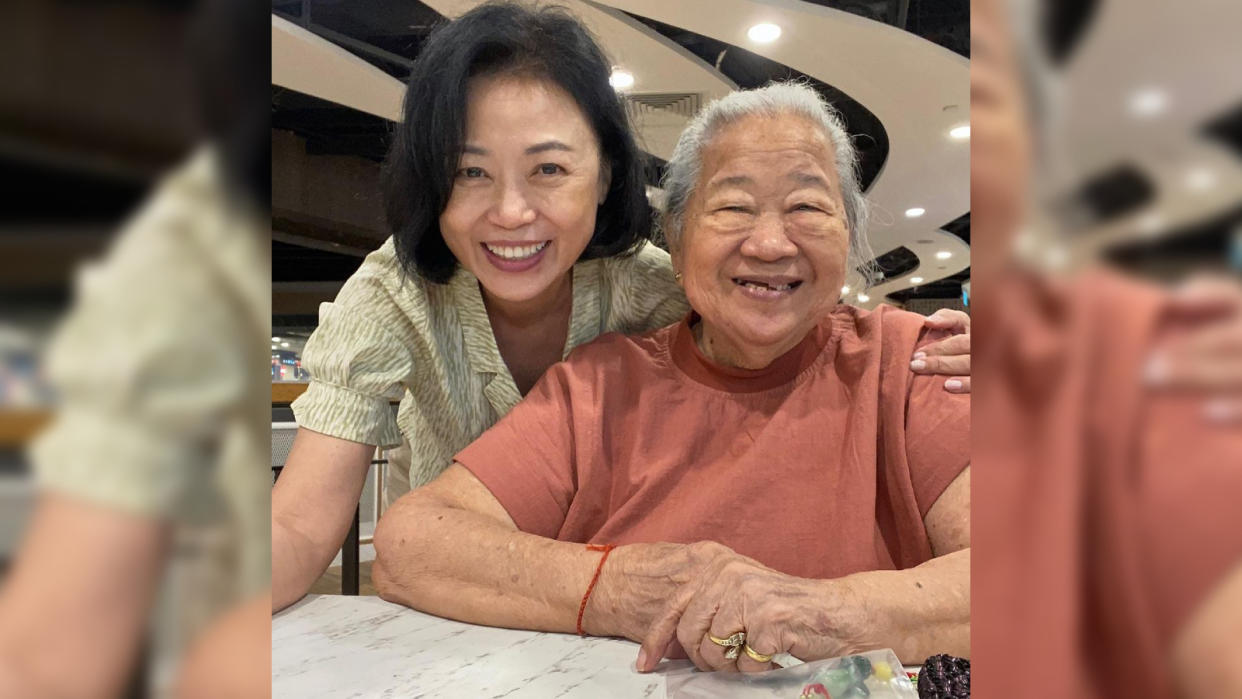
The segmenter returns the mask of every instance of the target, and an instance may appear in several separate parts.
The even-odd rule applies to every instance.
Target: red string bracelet
[[[591,551],[601,551],[603,552],[593,576],[582,599],[577,617],[576,628],[578,635],[582,636],[586,635],[582,625],[584,613],[589,599],[602,571],[603,566],[609,555],[616,546],[612,544],[602,545],[587,544],[587,549]]]

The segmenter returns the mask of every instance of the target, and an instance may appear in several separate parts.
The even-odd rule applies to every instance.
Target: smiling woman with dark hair
[[[641,160],[618,97],[607,80],[611,69],[603,53],[575,18],[553,6],[533,13],[519,5],[485,5],[455,21],[451,27],[431,35],[410,78],[403,111],[404,121],[397,126],[384,174],[385,203],[399,261],[428,280],[447,284],[459,263],[445,244],[438,219],[451,197],[458,160],[466,141],[467,101],[471,81],[489,78],[531,79],[558,88],[571,98],[597,138],[607,192],[597,211],[594,232],[579,258],[584,261],[637,250],[648,237],[650,225]]]

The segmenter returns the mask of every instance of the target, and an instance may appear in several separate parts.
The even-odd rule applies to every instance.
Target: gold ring
[[[747,644],[744,645],[744,650],[747,656],[759,663],[767,663],[771,661],[774,655],[769,655],[761,654],[755,651]]]
[[[735,648],[741,646],[745,643],[746,635],[744,631],[739,631],[724,639],[716,637],[709,633],[708,639],[715,644],[724,647]]]

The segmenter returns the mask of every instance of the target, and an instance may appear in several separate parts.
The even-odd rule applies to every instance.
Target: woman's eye
[[[805,203],[800,203],[802,204],[797,204],[794,208],[795,211],[810,211],[819,212],[823,210],[821,208],[813,204]]]
[[[537,169],[539,174],[548,175],[555,175],[560,173],[564,170],[559,165],[552,163],[545,163],[539,165]]]
[[[458,175],[468,179],[481,178],[485,174],[482,168],[478,167],[466,167],[458,170]]]
[[[746,207],[739,205],[729,205],[718,208],[720,209],[717,210],[721,211],[741,213],[748,213]]]

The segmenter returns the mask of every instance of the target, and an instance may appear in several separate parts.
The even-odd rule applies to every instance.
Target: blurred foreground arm
[[[15,565],[0,596],[0,697],[99,697],[119,695],[133,664],[162,568],[167,541],[167,529],[159,520],[128,514],[51,493],[40,498]]]

